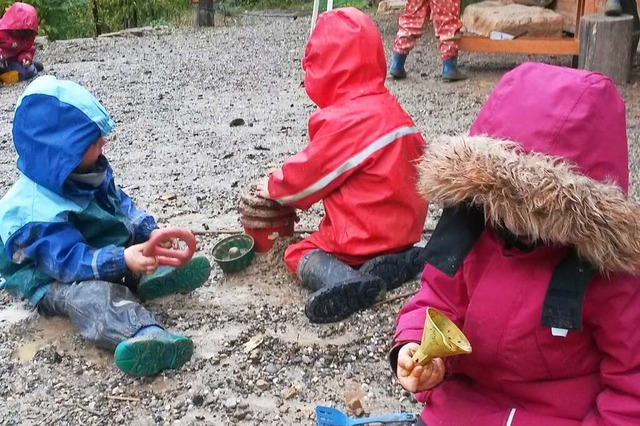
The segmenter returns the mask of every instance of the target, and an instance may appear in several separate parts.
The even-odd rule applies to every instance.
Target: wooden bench
[[[560,55],[570,55],[577,56],[580,51],[579,31],[581,18],[586,15],[600,13],[604,13],[606,0],[577,0],[577,2],[570,0],[557,0],[565,15],[568,8],[574,7],[575,23],[572,27],[574,36],[560,37],[521,37],[510,40],[493,40],[486,37],[463,34],[460,43],[460,50],[468,52],[501,53],[537,54]],[[637,1],[639,12],[640,10],[640,1]]]
[[[469,35],[462,35],[459,46],[460,50],[470,52],[503,53],[537,54],[560,55],[570,55],[577,56],[580,50],[579,35],[579,23],[582,16],[595,13],[599,13],[603,11],[605,2],[601,0],[578,0],[575,9],[575,31],[573,36],[559,37],[540,37],[536,38],[523,36],[512,40],[493,40],[486,37]]]

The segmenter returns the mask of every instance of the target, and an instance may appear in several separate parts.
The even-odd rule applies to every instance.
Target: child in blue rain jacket
[[[126,373],[137,376],[155,375],[163,370],[179,368],[191,358],[194,344],[188,338],[165,331],[153,314],[143,307],[138,301],[192,290],[202,285],[209,276],[210,266],[206,257],[195,257],[183,268],[158,267],[157,258],[143,255],[145,243],[157,227],[154,217],[135,207],[133,202],[115,183],[111,166],[101,151],[114,124],[100,102],[84,88],[75,83],[46,75],[33,81],[18,101],[13,122],[13,138],[18,157],[19,178],[0,201],[0,286],[17,298],[29,300],[42,314],[68,316],[81,335],[98,346],[113,350],[115,364]]]

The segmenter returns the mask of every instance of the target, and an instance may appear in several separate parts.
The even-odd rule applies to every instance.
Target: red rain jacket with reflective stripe
[[[415,162],[424,151],[424,141],[411,119],[385,87],[386,65],[381,37],[374,23],[364,13],[352,8],[342,8],[321,15],[307,45],[303,62],[307,95],[320,107],[309,119],[309,143],[302,151],[287,160],[279,171],[272,175],[269,182],[269,195],[281,203],[305,210],[322,199],[326,215],[319,227],[319,231],[310,237],[321,248],[352,264],[362,263],[373,255],[400,251],[420,240],[428,206],[415,189],[417,174]]]

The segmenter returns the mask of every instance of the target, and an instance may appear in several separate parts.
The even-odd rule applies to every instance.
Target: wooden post
[[[580,47],[578,67],[582,69],[601,72],[609,76],[617,84],[623,84],[628,81],[632,62],[632,45],[633,17],[629,15],[624,15],[617,17],[610,17],[595,14],[583,16],[580,22]]]
[[[196,16],[195,23],[197,27],[210,27],[214,26],[215,0],[192,0],[192,3],[194,6]]]

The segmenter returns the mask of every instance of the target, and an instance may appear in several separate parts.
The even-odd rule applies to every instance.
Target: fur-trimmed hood
[[[603,273],[624,272],[637,272],[640,264],[640,206],[627,200],[628,176],[628,161],[624,102],[610,79],[602,74],[541,64],[524,64],[507,73],[496,86],[474,123],[468,136],[445,137],[427,144],[426,152],[420,163],[419,191],[432,203],[453,205],[469,200],[483,208],[488,221],[503,225],[514,234],[555,245],[573,245],[580,256],[589,261]]]
[[[517,143],[482,137],[459,136],[441,138],[430,143],[419,165],[419,191],[431,203],[448,206],[470,201],[484,209],[487,220],[492,223],[501,224],[516,235],[525,236],[548,244],[573,245],[581,256],[589,261],[602,272],[635,272],[640,262],[640,205],[629,201],[618,185],[599,182],[578,173],[569,165],[551,156],[533,153],[525,154]]]

